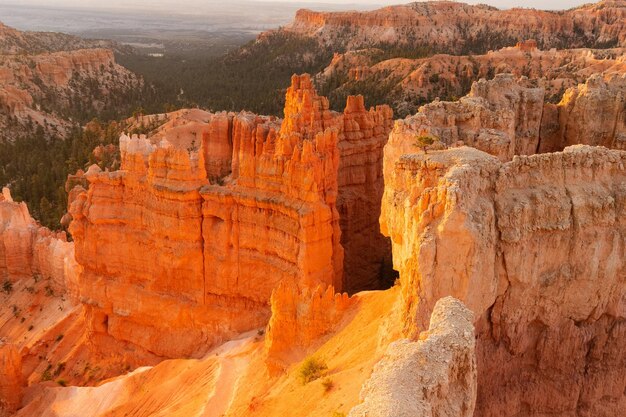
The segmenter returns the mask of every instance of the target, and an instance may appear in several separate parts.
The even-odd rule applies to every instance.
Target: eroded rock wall
[[[0,279],[14,282],[19,279],[39,276],[45,279],[50,279],[55,290],[68,293],[74,301],[78,299],[78,284],[77,279],[80,268],[74,259],[74,244],[67,241],[65,233],[55,233],[46,228],[40,226],[30,215],[26,204],[14,202],[8,188],[4,188],[0,200]]]
[[[294,77],[288,92],[284,120],[279,130],[276,123],[251,114],[240,114],[234,122],[234,130],[237,134],[233,141],[233,173],[225,185],[210,185],[202,189],[203,204],[206,275],[214,278],[214,292],[236,294],[264,304],[269,301],[272,290],[284,279],[296,279],[306,285],[329,284],[341,287],[343,260],[343,250],[340,244],[339,215],[336,208],[337,192],[337,176],[339,161],[337,120],[329,110],[327,100],[315,94],[308,76]]]
[[[473,313],[459,301],[449,296],[437,301],[431,317],[428,330],[421,333],[418,340],[401,339],[390,344],[383,358],[377,363],[370,378],[364,385],[360,394],[362,403],[351,409],[348,417],[412,417],[417,416],[472,417],[476,403],[477,381]]]
[[[619,415],[624,412],[626,380],[626,355],[616,347],[624,343],[626,268],[624,264],[626,156],[623,152],[585,146],[569,147],[562,153],[517,157],[507,164],[472,148],[460,148],[426,154],[409,154],[398,157],[391,139],[385,161],[386,186],[381,221],[383,232],[392,238],[394,265],[400,272],[407,321],[404,329],[409,334],[415,325],[420,329],[426,328],[428,316],[439,298],[449,295],[459,298],[476,314],[479,389],[476,416],[516,415]]]
[[[21,357],[16,347],[10,344],[6,344],[0,340],[0,417],[7,417],[11,415],[20,407],[22,398],[23,385]]]
[[[272,292],[271,303],[272,315],[267,328],[266,347],[268,358],[267,362],[270,368],[282,368],[287,365],[298,360],[325,335],[332,333],[336,326],[344,317],[346,310],[356,301],[348,297],[346,293],[336,293],[332,286],[324,287],[320,285],[314,288],[302,287],[291,281],[284,281]]]
[[[569,89],[558,104],[544,111],[544,119],[542,123],[542,138],[539,152],[547,152],[561,149],[576,144],[583,144],[626,150],[626,74],[613,74],[604,76],[596,74],[589,78],[585,83]]]
[[[520,40],[535,39],[540,47],[591,47],[624,46],[626,42],[626,28],[623,22],[626,14],[623,0],[599,2],[560,12],[531,9],[514,9],[502,10],[486,5],[470,5],[458,2],[419,2],[382,8],[374,11],[321,12],[306,10],[298,11],[293,22],[285,27],[286,31],[313,38],[326,45],[342,46],[355,50],[378,43],[427,45],[434,50],[454,53],[465,52],[478,52],[514,44]]]
[[[470,93],[456,102],[436,101],[420,108],[418,113],[397,123],[391,139],[396,141],[399,136],[405,153],[416,152],[415,139],[419,136],[429,136],[437,140],[444,146],[468,145],[484,151],[497,157],[503,161],[511,160],[515,155],[536,153],[539,143],[545,92],[543,88],[530,86],[530,82],[526,79],[516,80],[511,74],[498,74],[493,80],[481,80],[474,83]]]
[[[343,290],[352,293],[363,290],[387,287],[393,282],[391,270],[391,249],[389,240],[380,233],[379,219],[380,213],[380,203],[384,189],[382,170],[383,149],[393,125],[393,114],[389,106],[378,106],[367,111],[362,96],[350,96],[343,114],[343,126],[341,138],[339,142],[340,158],[338,179],[339,183],[339,192],[337,206],[340,216],[341,234],[341,243],[345,252]]]
[[[75,198],[70,208],[73,219],[70,229],[76,243],[76,260],[84,269],[80,276],[81,298],[87,309],[91,329],[96,333],[105,333],[162,356],[180,356],[194,354],[204,344],[216,343],[225,332],[238,329],[236,319],[224,332],[217,331],[218,323],[230,317],[228,310],[222,312],[218,305],[206,306],[206,285],[204,277],[204,243],[202,235],[202,199],[198,189],[208,182],[201,152],[175,148],[165,140],[156,145],[142,137],[121,137],[120,144],[122,171],[102,172],[94,165],[85,175],[90,187]],[[241,318],[247,318],[246,309],[242,307]]]
[[[327,99],[317,95],[308,75],[293,77],[287,96],[284,121],[243,112],[214,114],[192,110],[169,116],[152,137],[120,138],[121,171],[102,172],[95,166],[84,174],[89,186],[72,189],[70,213],[78,263],[84,268],[80,278],[81,298],[87,308],[87,321],[94,334],[108,335],[165,358],[198,355],[228,336],[265,325],[270,315],[270,299],[273,289],[287,279],[304,287],[331,286],[339,290],[344,286],[343,268],[366,271],[345,286],[353,289],[378,284],[382,259],[388,256],[389,246],[377,230],[379,201],[382,195],[381,154],[391,123],[391,110],[385,106],[365,111],[362,98],[351,98],[343,114],[330,111]],[[370,248],[377,254],[371,265],[354,261]],[[345,229],[351,257],[345,263],[341,228]],[[229,167],[224,166],[229,150],[232,154]],[[347,216],[337,210],[339,201]],[[146,122],[162,123],[161,118]]]

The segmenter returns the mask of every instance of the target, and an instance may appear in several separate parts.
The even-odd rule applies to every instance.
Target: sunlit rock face
[[[624,256],[626,156],[624,152],[578,145],[557,153],[518,157],[506,163],[475,149],[464,147],[425,154],[399,154],[392,137],[386,149],[385,170],[386,185],[381,218],[382,231],[392,238],[394,261],[402,283],[407,333],[426,328],[429,315],[438,299],[451,294],[461,300],[475,313],[478,336],[478,387],[477,416],[513,415],[517,414],[540,415],[550,412],[556,415],[619,415],[624,412],[624,398],[626,359],[618,347],[626,341],[624,295],[626,291]]]
[[[320,284],[343,288],[378,287],[381,262],[389,262],[389,246],[377,229],[379,201],[382,195],[382,149],[391,126],[392,113],[386,105],[366,112],[362,98],[350,98],[344,114],[329,111],[328,100],[315,94],[309,75],[294,76],[287,94],[284,120],[244,113],[209,114],[193,110],[169,117],[151,138],[123,136],[120,140],[121,171],[101,172],[94,165],[84,176],[89,183],[88,190],[75,189],[70,201],[71,231],[76,243],[76,259],[84,269],[80,275],[81,299],[87,309],[91,330],[134,344],[139,349],[166,357],[199,355],[223,339],[243,331],[264,326],[269,318],[271,291],[287,279],[312,288]],[[377,255],[370,264],[356,260],[369,248]],[[364,272],[352,281],[345,280],[344,268]],[[344,262],[343,241],[351,257]],[[361,206],[372,204],[372,209],[361,214]],[[228,168],[224,164],[229,151],[232,155]]]
[[[282,29],[288,32],[313,38],[326,45],[342,46],[354,50],[377,44],[403,44],[426,45],[433,50],[458,54],[465,50],[477,52],[484,48],[492,49],[512,45],[521,40],[534,39],[537,45],[544,48],[626,46],[626,10],[622,1],[604,1],[560,12],[531,9],[512,9],[502,10],[486,5],[470,5],[458,2],[418,2],[387,7],[372,11],[322,12],[307,10],[298,11],[293,22]]]
[[[391,138],[403,152],[409,153],[417,151],[415,138],[419,136],[429,136],[437,140],[439,146],[455,146],[468,145],[493,155],[504,161],[511,160],[514,155],[535,154],[539,145],[541,124],[544,102],[544,89],[530,86],[527,79],[516,80],[511,74],[500,74],[490,81],[481,80],[473,84],[471,91],[468,95],[455,102],[436,101],[422,107],[418,113],[398,122]]]
[[[626,150],[626,75],[622,73],[619,75],[615,74],[605,75],[596,74],[592,76],[584,83],[570,89],[565,93],[560,103],[548,107],[544,113],[544,119],[542,123],[542,138],[540,152],[548,152],[562,149],[567,146],[578,144],[583,144]]]
[[[78,287],[77,278],[80,268],[74,260],[74,244],[67,241],[65,233],[55,233],[46,228],[39,225],[30,215],[26,204],[14,202],[8,188],[4,188],[0,198],[0,279],[14,282],[19,279],[32,277],[36,275],[51,281],[51,285],[56,289],[63,292],[67,291],[74,300],[78,299]]]
[[[23,386],[21,357],[18,351],[14,345],[8,344],[0,341],[0,416],[7,417],[11,415],[20,407],[21,403]]]
[[[421,333],[417,341],[402,339],[390,344],[384,356],[376,365],[369,380],[365,383],[360,394],[362,403],[352,409],[348,417],[405,417],[416,416],[473,417],[476,402],[477,380],[473,313],[459,301],[449,296],[439,300],[436,304],[431,317],[428,330]]]
[[[326,335],[333,333],[349,307],[355,303],[354,298],[349,298],[346,293],[336,293],[332,286],[325,287],[320,285],[314,288],[301,287],[293,282],[285,281],[278,286],[272,293],[271,302],[272,315],[267,328],[267,334],[265,343],[267,350],[267,364],[271,370],[282,370],[288,365],[301,359],[310,347],[314,347],[316,343]]]
[[[280,128],[270,121],[265,121],[253,115],[240,115],[234,123],[233,158],[233,173],[227,184],[206,186],[202,189],[205,245],[205,267],[207,276],[214,277],[214,290],[219,294],[236,294],[259,303],[267,303],[274,287],[284,279],[293,278],[306,284],[322,283],[342,285],[343,251],[340,244],[339,216],[336,208],[339,153],[337,145],[338,133],[326,99],[316,96],[308,77],[294,77],[291,88],[287,92],[285,118]]]

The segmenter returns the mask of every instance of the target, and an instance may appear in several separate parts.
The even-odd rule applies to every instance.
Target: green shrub
[[[321,377],[324,371],[328,369],[327,365],[322,361],[313,357],[310,357],[305,360],[301,366],[299,371],[299,375],[301,380],[303,384],[306,384],[317,379]]]
[[[11,282],[7,280],[3,283],[2,287],[2,291],[8,294],[12,293],[13,289],[13,286]]]
[[[428,146],[432,145],[437,139],[431,136],[423,135],[419,135],[421,136],[417,136],[413,146],[415,146],[421,149],[427,154],[427,150]]]

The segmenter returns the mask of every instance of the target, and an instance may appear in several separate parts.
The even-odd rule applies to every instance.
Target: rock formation
[[[74,245],[68,241],[64,232],[55,233],[43,227],[39,226],[31,216],[25,203],[17,203],[12,200],[9,188],[4,188],[0,200],[0,278],[13,282],[18,279],[38,275],[44,278],[50,278],[55,289],[63,292],[67,291],[75,300],[78,295],[77,276],[80,268],[74,259]]]
[[[310,288],[301,288],[295,283],[288,281],[284,281],[272,292],[271,303],[272,315],[267,328],[266,344],[268,355],[268,366],[280,368],[303,358],[308,349],[319,343],[322,337],[333,332],[348,308],[353,302],[346,293],[335,293],[333,286]]]
[[[360,395],[363,402],[350,411],[348,417],[407,417],[418,416],[473,417],[476,400],[477,380],[473,318],[472,313],[459,301],[450,296],[437,301],[431,317],[429,329],[421,334],[418,341],[402,339],[390,344],[385,355],[376,365],[371,377],[364,385]]]
[[[267,122],[252,115],[241,115],[235,123],[233,143],[233,157],[231,182],[225,185],[210,185],[202,189],[204,222],[203,233],[208,250],[205,259],[205,273],[214,280],[214,291],[218,294],[233,294],[263,304],[269,300],[272,290],[284,279],[296,279],[305,285],[332,284],[340,289],[343,264],[343,250],[340,244],[339,215],[335,206],[338,192],[337,177],[339,162],[338,133],[326,100],[314,94],[309,77],[293,77],[292,86],[288,89],[284,120],[278,132],[272,122]]]
[[[469,94],[454,102],[436,101],[421,107],[418,113],[397,123],[391,139],[397,144],[392,148],[398,155],[416,151],[415,138],[419,136],[430,136],[438,142],[435,147],[449,147],[468,145],[498,157],[502,161],[509,161],[516,155],[561,151],[567,146],[576,144],[599,145],[615,149],[624,149],[626,131],[625,76],[616,74],[593,75],[584,83],[568,90],[558,105],[544,103],[544,88],[533,86],[533,82],[524,77],[516,81],[512,74],[499,74],[491,81],[481,80],[473,84]]]
[[[110,47],[110,43],[95,41],[85,41],[72,36],[50,33],[20,32],[2,25],[0,31],[0,126],[2,130],[0,138],[14,139],[22,134],[29,121],[41,127],[50,135],[65,135],[72,124],[60,116],[70,108],[77,95],[83,100],[85,109],[102,110],[113,98],[131,90],[141,88],[143,81],[130,71],[116,63],[112,49],[102,49],[102,45]],[[95,80],[98,85],[97,93],[84,86]]]
[[[194,110],[168,115],[151,137],[120,138],[121,171],[101,172],[95,165],[83,176],[90,182],[86,192],[82,186],[71,192],[70,229],[76,243],[76,259],[84,269],[80,274],[81,298],[86,305],[91,331],[131,343],[141,350],[167,357],[199,355],[228,336],[265,325],[270,315],[269,301],[273,289],[286,279],[314,288],[320,283],[342,289],[343,240],[352,255],[345,268],[366,269],[363,274],[344,285],[349,288],[378,284],[382,260],[388,261],[389,246],[376,228],[378,212],[374,205],[382,196],[381,155],[392,116],[388,106],[365,111],[362,98],[351,98],[343,115],[329,110],[327,99],[316,95],[309,76],[295,76],[287,93],[284,121],[247,113],[214,115]],[[368,262],[351,262],[369,247],[377,257]],[[232,153],[229,167],[224,167],[228,150]],[[368,212],[360,213],[363,204],[373,206]],[[346,232],[341,241],[340,219]]]
[[[404,153],[415,152],[415,137],[423,135],[432,137],[448,146],[468,145],[496,156],[503,161],[511,160],[514,155],[536,153],[540,138],[541,119],[543,110],[544,89],[527,87],[525,79],[517,83],[512,75],[500,74],[490,81],[482,80],[473,84],[470,94],[456,102],[446,102],[436,101],[422,107],[416,115],[400,121],[396,125],[391,139],[396,144],[388,149]]]
[[[469,93],[472,83],[482,78],[491,79],[497,74],[509,73],[518,78],[525,76],[541,87],[545,88],[547,101],[554,103],[560,101],[566,89],[577,86],[596,72],[606,76],[625,73],[626,69],[625,48],[599,49],[556,49],[544,50],[510,46],[497,50],[475,55],[457,55],[439,54],[417,59],[400,57],[387,59],[385,51],[377,48],[350,50],[342,54],[336,54],[329,65],[315,76],[316,83],[322,87],[331,100],[331,104],[348,93],[360,92],[367,96],[384,97],[383,101],[391,105],[397,115],[404,117],[416,113],[419,107],[439,97],[443,100],[454,100]]]
[[[340,155],[339,172],[339,192],[337,204],[340,216],[341,232],[341,243],[345,251],[343,290],[352,293],[362,290],[389,287],[391,259],[390,241],[379,232],[380,203],[384,189],[382,170],[383,147],[386,143],[392,127],[392,110],[387,106],[379,106],[366,112],[362,96],[349,97],[343,116],[343,126],[341,138],[339,142]]]
[[[0,417],[6,417],[11,416],[21,406],[23,380],[22,379],[22,372],[21,357],[17,349],[12,344],[6,344],[0,340]]]
[[[386,184],[381,221],[382,231],[392,238],[394,265],[400,272],[405,310],[405,332],[411,333],[414,325],[423,330],[437,299],[450,295],[459,298],[476,314],[479,389],[476,416],[556,414],[561,415],[621,415],[624,411],[626,357],[617,347],[624,343],[624,311],[625,275],[623,239],[626,233],[624,226],[626,153],[581,145],[567,148],[561,153],[516,157],[511,162],[503,163],[480,151],[464,147],[426,154],[398,154],[397,143],[392,137],[385,151],[385,174]]]
[[[286,27],[286,31],[318,39],[322,43],[354,49],[358,49],[376,43],[385,44],[428,45],[431,49],[458,54],[462,52],[483,52],[509,45],[525,39],[535,39],[538,45],[544,49],[554,47],[593,47],[626,46],[626,6],[622,0],[607,0],[562,12],[543,11],[532,9],[515,9],[501,10],[485,5],[470,5],[454,2],[418,2],[410,4],[393,6],[367,12],[316,12],[309,10],[298,10],[294,21]]]
[[[558,105],[547,108],[542,123],[542,141],[539,151],[544,152],[558,150],[574,144],[584,144],[626,150],[626,75],[623,71],[620,75],[614,74],[603,76],[596,74],[589,78],[586,82],[568,90]]]
[[[158,144],[164,139],[176,147],[190,151],[197,151],[202,148],[206,173],[210,181],[214,182],[230,174],[232,157],[233,121],[235,114],[226,112],[214,113],[195,108],[196,109],[185,109],[163,114],[143,115],[127,120],[130,130],[137,129],[150,131],[148,139],[154,144]]]

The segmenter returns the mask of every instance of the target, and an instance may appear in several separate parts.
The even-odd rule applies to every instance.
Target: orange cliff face
[[[473,83],[471,91],[468,95],[455,102],[437,101],[421,107],[418,113],[397,122],[389,141],[394,141],[394,146],[390,146],[386,151],[396,153],[395,157],[405,153],[417,152],[416,140],[417,136],[430,136],[439,142],[433,147],[468,145],[493,155],[504,161],[510,160],[515,155],[536,153],[540,140],[540,132],[544,102],[544,89],[528,86],[526,80],[516,80],[511,74],[500,74],[490,81],[483,80]]]
[[[466,147],[423,153],[401,151],[402,137],[392,137],[385,150],[385,189],[381,219],[382,231],[392,239],[395,268],[399,270],[404,304],[405,330],[408,334],[426,327],[436,299],[451,295],[461,300],[474,312],[477,329],[478,392],[476,416],[489,416],[551,413],[566,415],[574,410],[579,415],[623,415],[626,366],[623,353],[618,352],[626,341],[625,322],[624,248],[626,195],[624,191],[626,152],[579,145],[566,148],[563,152],[517,157],[503,163],[483,152]]]
[[[596,146],[603,146],[608,148],[626,150],[626,73],[605,75],[595,74],[587,79],[585,83],[569,89],[557,105],[547,105],[545,111],[546,116],[542,122],[545,138],[539,151],[546,152],[577,144],[586,144]]]
[[[349,207],[355,199],[374,201],[382,196],[381,155],[392,112],[385,106],[365,112],[362,99],[350,99],[345,114],[330,112],[327,99],[316,95],[309,76],[294,77],[287,95],[284,121],[247,113],[210,115],[192,114],[173,118],[153,137],[120,138],[121,171],[101,172],[94,166],[84,175],[89,183],[87,192],[77,187],[72,193],[70,212],[73,219],[70,228],[75,241],[77,262],[82,266],[79,282],[91,332],[96,335],[109,336],[132,344],[139,351],[166,357],[197,356],[227,337],[266,325],[270,312],[269,301],[273,289],[287,279],[312,288],[319,284],[343,287],[344,254],[340,224],[366,223],[368,232],[379,236],[376,210],[364,217],[348,212],[349,217],[341,218],[336,206]],[[350,252],[378,242],[362,239]],[[225,169],[225,152],[232,149],[231,166]],[[363,230],[352,226],[346,236]],[[378,278],[380,268],[370,268]],[[358,189],[369,195],[357,195]]]
[[[14,414],[20,407],[22,397],[23,385],[21,357],[16,347],[10,344],[6,344],[0,340],[0,417],[7,417]]]
[[[367,111],[362,96],[350,96],[343,114],[343,134],[339,144],[340,153],[338,207],[342,234],[341,243],[345,251],[343,290],[352,293],[363,290],[389,287],[393,283],[394,275],[391,269],[391,250],[390,241],[380,233],[379,219],[380,213],[380,202],[385,188],[382,174],[383,150],[393,125],[393,111],[387,106],[378,106]]]
[[[498,41],[513,39],[517,41],[534,38],[542,47],[559,47],[565,44],[569,47],[594,46],[600,47],[613,46],[626,46],[626,6],[623,0],[616,0],[587,5],[561,12],[544,11],[532,9],[515,9],[501,10],[485,5],[470,5],[458,2],[444,1],[416,2],[411,4],[392,6],[366,12],[318,12],[307,10],[299,10],[293,22],[285,27],[286,31],[315,38],[324,43],[334,44],[338,39],[351,49],[358,49],[371,44],[373,39],[380,43],[409,43],[429,45],[432,49],[458,53],[466,47],[471,50],[476,42],[498,46]]]
[[[12,282],[37,275],[45,279],[50,279],[55,289],[63,291],[67,290],[75,301],[78,297],[78,289],[77,278],[80,268],[74,260],[74,247],[72,243],[68,242],[64,233],[55,233],[38,225],[30,215],[26,203],[17,203],[12,200],[9,189],[4,188],[0,199],[0,277]]]
[[[298,361],[325,336],[334,332],[350,307],[356,302],[355,298],[349,298],[347,294],[335,293],[333,286],[310,288],[302,288],[292,282],[287,281],[280,284],[272,293],[271,302],[272,315],[267,328],[267,336],[265,340],[268,360],[267,364],[271,371],[280,370],[293,363]]]

